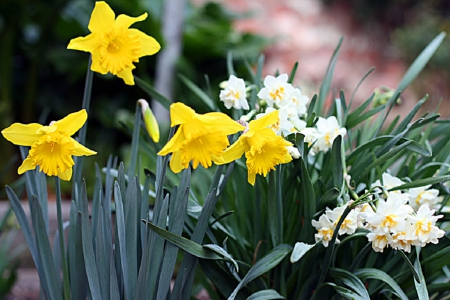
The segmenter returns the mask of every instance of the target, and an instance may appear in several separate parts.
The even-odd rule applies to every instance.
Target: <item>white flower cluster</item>
[[[306,127],[306,121],[299,119],[307,113],[307,105],[310,100],[307,96],[302,94],[300,88],[294,88],[288,81],[288,74],[282,74],[276,77],[272,76],[266,76],[263,83],[264,87],[259,91],[258,96],[260,99],[266,101],[267,105],[268,105],[265,112],[256,116],[256,118],[260,118],[266,114],[278,109],[279,111],[279,122],[273,125],[272,128],[278,135],[285,136],[298,132]]]
[[[305,142],[311,147],[310,154],[314,155],[319,152],[327,152],[331,148],[334,141],[337,136],[340,135],[344,137],[347,133],[346,128],[340,126],[335,116],[331,116],[326,118],[319,117],[315,127],[307,127],[300,131],[305,137]]]
[[[423,247],[429,243],[437,244],[439,238],[443,237],[445,232],[436,226],[436,222],[442,215],[434,216],[436,206],[440,200],[438,196],[438,190],[429,189],[429,185],[422,187],[409,189],[408,193],[397,191],[388,192],[386,199],[380,197],[375,211],[367,203],[354,209],[349,213],[339,229],[338,235],[354,233],[358,227],[369,230],[367,237],[372,244],[372,248],[378,252],[382,252],[388,245],[394,249],[410,252],[413,245]],[[346,206],[342,206],[331,210],[327,208],[325,213],[320,217],[319,221],[313,220],[312,224],[318,232],[315,236],[316,242],[321,240],[324,246],[328,246],[340,217]],[[382,175],[383,185],[378,179],[371,187],[382,186],[388,189],[404,184],[400,179],[386,173]]]
[[[225,108],[229,109],[233,108],[238,109],[242,108],[246,110],[249,110],[248,102],[246,98],[247,94],[246,88],[244,80],[233,75],[231,75],[228,81],[223,83],[223,88],[220,92],[219,97],[222,102],[224,102]]]

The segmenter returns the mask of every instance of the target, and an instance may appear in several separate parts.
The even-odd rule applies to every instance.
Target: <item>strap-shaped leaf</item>
[[[418,187],[435,184],[448,181],[450,180],[450,175],[443,175],[445,176],[440,176],[428,178],[421,179],[406,183],[402,185],[389,189],[389,191],[390,191],[413,188]]]
[[[360,299],[370,299],[370,297],[364,285],[358,277],[351,273],[345,270],[337,268],[331,268],[330,271],[330,275],[337,279],[341,279],[343,283],[350,288],[355,292],[362,298]]]
[[[425,278],[423,274],[419,258],[421,248],[416,246],[416,250],[417,258],[414,264],[414,268],[420,280],[418,281],[415,277],[414,282],[415,286],[418,296],[419,300],[428,300],[429,298],[426,282]]]
[[[361,296],[357,293],[351,290],[341,286],[339,286],[333,283],[329,282],[328,282],[323,285],[327,285],[333,287],[337,293],[338,293],[346,299],[353,300],[362,300],[371,299],[369,298],[365,298]]]
[[[285,299],[284,297],[280,295],[277,291],[273,290],[263,290],[254,293],[246,299],[249,300],[262,300],[281,299]]]
[[[398,296],[400,298],[403,300],[408,300],[407,296],[401,288],[396,282],[393,278],[386,273],[384,271],[372,268],[362,268],[364,269],[359,269],[354,272],[355,275],[359,277],[362,281],[364,281],[368,279],[374,279],[379,280],[389,285],[392,289]]]
[[[286,256],[292,250],[292,246],[285,244],[281,244],[273,249],[267,254],[255,263],[235,289],[231,295],[229,296],[228,300],[233,300],[241,288],[254,279],[260,276],[273,268],[279,264]]]

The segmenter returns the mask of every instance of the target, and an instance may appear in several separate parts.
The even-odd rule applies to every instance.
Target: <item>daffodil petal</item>
[[[248,182],[253,186],[254,186],[256,179],[256,173],[248,172]]]
[[[249,123],[249,126],[250,130],[259,130],[270,126],[278,122],[279,120],[278,110],[276,110],[272,112],[267,114],[261,118],[259,119],[254,120]]]
[[[221,156],[223,160],[215,162],[219,165],[224,164],[225,164],[240,158],[242,156],[246,149],[245,144],[243,143],[241,138],[233,144],[223,152]]]
[[[58,177],[63,180],[68,181],[71,179],[72,175],[72,168],[67,169],[65,172],[59,172],[59,169],[58,172]]]
[[[179,128],[175,134],[166,144],[157,154],[161,156],[164,156],[172,152],[176,152],[179,150],[182,143],[185,139],[185,137],[182,128]]]
[[[206,126],[212,126],[213,130],[221,133],[227,135],[235,133],[239,131],[244,131],[245,127],[225,114],[217,112],[211,112],[213,113],[208,113],[204,115],[197,115],[198,119],[202,121]]]
[[[97,1],[91,15],[91,16],[88,28],[91,32],[102,33],[108,31],[114,25],[115,15],[114,11],[110,7],[106,2],[102,1]]]
[[[79,111],[68,115],[62,119],[55,122],[55,123],[52,124],[55,125],[59,131],[63,133],[68,136],[72,136],[74,134],[83,126],[87,119],[87,113],[85,109],[83,109]]]
[[[37,167],[33,164],[33,160],[27,157],[22,163],[18,170],[18,174],[20,175],[29,170],[33,170]]]
[[[98,153],[82,145],[72,138],[71,139],[73,142],[74,147],[72,155],[77,156],[88,156],[97,154]]]
[[[128,30],[134,34],[138,35],[141,43],[141,52],[139,56],[143,56],[152,55],[156,53],[160,50],[161,47],[159,43],[153,37],[149,36],[146,34],[137,29],[130,29]]]
[[[117,72],[117,77],[121,78],[124,80],[125,84],[129,85],[133,85],[135,84],[134,79],[132,72],[132,70],[136,67],[132,66],[134,67],[127,68],[122,71],[118,73]]]
[[[103,75],[107,74],[108,72],[108,70],[107,69],[102,67],[100,63],[101,57],[97,50],[93,53],[92,54],[92,58],[91,69],[93,72],[97,72]]]
[[[96,34],[92,33],[85,37],[78,37],[70,40],[69,45],[68,43],[67,49],[84,51],[87,52],[93,53],[97,49],[99,44],[99,40],[96,36]]]
[[[172,156],[169,164],[170,168],[174,173],[178,173],[180,172],[185,168],[182,162],[182,153],[179,151],[175,151]]]
[[[42,134],[37,133],[38,130],[43,127],[41,124],[35,123],[27,124],[15,123],[10,126],[1,132],[6,139],[14,144],[22,146],[30,146],[34,143],[37,142]]]
[[[178,125],[185,123],[191,120],[195,117],[196,113],[193,109],[180,102],[175,103],[171,104],[170,109],[171,125],[172,127]]]
[[[149,14],[145,13],[138,17],[132,17],[122,14],[118,16],[114,23],[114,28],[123,28],[127,29],[133,24],[136,22],[142,21],[146,19],[148,15]]]

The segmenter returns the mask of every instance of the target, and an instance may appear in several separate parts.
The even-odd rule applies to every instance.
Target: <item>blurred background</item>
[[[421,0],[417,1],[397,0],[245,0],[226,0],[211,2],[203,0],[109,0],[108,3],[115,12],[135,16],[148,12],[149,18],[132,26],[156,38],[162,44],[162,50],[154,56],[141,58],[134,71],[135,75],[152,84],[162,93],[174,101],[183,101],[201,113],[207,112],[207,108],[181,81],[177,74],[182,74],[194,82],[218,102],[219,83],[228,79],[226,60],[228,53],[232,55],[237,76],[249,79],[247,66],[254,66],[261,52],[265,55],[264,74],[289,73],[296,61],[299,65],[294,83],[310,98],[318,91],[330,58],[340,39],[344,38],[334,76],[331,91],[336,96],[341,89],[349,97],[362,77],[373,67],[375,68],[356,93],[355,102],[366,100],[378,87],[395,88],[412,61],[440,31],[450,32],[450,3],[446,0]],[[87,26],[95,2],[90,0],[0,0],[0,130],[15,122],[47,124],[81,108],[89,54],[83,52],[66,50],[70,39],[89,34]],[[95,74],[94,78],[86,146],[97,151],[98,155],[86,158],[85,173],[89,178],[94,161],[103,167],[111,153],[121,161],[127,158],[136,101],[141,98],[150,99],[138,86],[126,86],[120,78]],[[450,116],[450,41],[447,37],[424,71],[402,95],[402,101],[391,115],[407,113],[427,92],[430,96],[424,110],[438,110],[445,117]],[[16,171],[20,163],[18,148],[0,137],[0,199],[6,199],[3,187],[18,178]],[[39,288],[37,278],[17,283],[12,299],[22,292],[31,295]],[[5,283],[0,270],[0,299],[15,280]],[[155,148],[160,148],[165,142],[168,123],[162,124],[162,140]],[[9,224],[5,221],[10,213],[0,212],[0,229]],[[167,113],[156,106],[155,111],[161,120],[167,119]],[[66,185],[66,195],[70,195],[70,185]],[[30,282],[36,282],[36,287],[30,286]]]

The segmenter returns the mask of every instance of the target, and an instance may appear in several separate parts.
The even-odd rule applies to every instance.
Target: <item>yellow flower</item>
[[[198,114],[191,108],[181,103],[175,103],[170,106],[171,122],[171,126],[180,125],[176,133],[157,155],[164,155],[173,153],[170,163],[170,167],[173,172],[177,173],[188,167],[191,160],[194,170],[200,164],[205,168],[211,167],[213,161],[216,163],[222,162],[221,156],[223,152],[229,144],[227,135],[233,134],[246,128],[222,113],[214,112],[202,115]]]
[[[91,33],[85,37],[79,37],[71,40],[67,48],[70,49],[88,52],[92,53],[92,59],[91,70],[103,74],[111,73],[121,78],[129,85],[134,85],[134,79],[132,71],[135,67],[132,62],[138,62],[140,57],[154,54],[159,51],[160,47],[159,43],[153,38],[138,30],[129,28],[133,23],[145,20],[147,17],[147,12],[136,18],[121,14],[115,19],[115,14],[108,4],[102,1],[100,1],[95,4],[88,27]]]
[[[271,170],[274,170],[276,165],[290,162],[292,158],[288,151],[287,146],[292,146],[292,144],[276,134],[276,133],[268,127],[279,121],[278,110],[270,113],[259,119],[251,121],[248,126],[248,131],[244,132],[235,143],[226,150],[222,156],[224,164],[240,158],[245,153],[246,159],[246,163],[248,170],[248,182],[254,186],[257,173],[265,177]]]
[[[23,162],[18,170],[18,174],[22,174],[29,170],[34,170],[38,165],[41,171],[50,176],[58,176],[64,180],[70,180],[72,175],[72,168],[74,164],[72,156],[84,156],[96,154],[96,152],[89,149],[80,144],[70,137],[81,128],[86,121],[87,117],[85,109],[71,114],[60,120],[55,122],[51,122],[49,126],[46,126],[36,123],[27,124],[15,123],[1,132],[6,139],[14,144],[22,146],[31,146],[28,156]]]
[[[147,131],[149,135],[155,143],[159,143],[160,136],[159,127],[156,118],[147,101],[143,99],[139,99],[138,102],[141,107],[142,114],[145,126]]]

